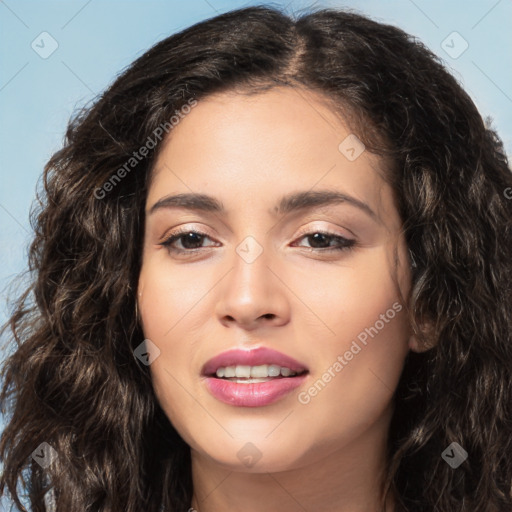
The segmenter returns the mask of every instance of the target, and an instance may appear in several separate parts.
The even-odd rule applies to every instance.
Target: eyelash
[[[320,234],[333,240],[338,240],[339,245],[334,247],[320,248],[308,248],[313,252],[330,252],[351,250],[357,241],[349,239],[327,231],[317,230],[313,231],[304,233],[300,235],[298,239],[306,238],[315,234]],[[183,253],[193,254],[204,248],[188,249],[179,249],[171,246],[173,243],[183,237],[184,235],[192,233],[202,237],[211,238],[205,233],[191,229],[183,229],[170,234],[160,245],[167,248],[171,252],[179,254],[185,254]],[[307,247],[302,247],[307,249]]]

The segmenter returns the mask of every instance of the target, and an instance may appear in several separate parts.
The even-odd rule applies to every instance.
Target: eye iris
[[[309,243],[312,247],[317,248],[319,243],[320,248],[327,240],[327,246],[330,237],[321,233],[316,233],[308,236],[309,241],[313,240],[313,243]]]
[[[182,242],[183,247],[187,249],[195,249],[200,247],[202,242],[203,236],[196,233],[191,232],[181,236]],[[198,244],[198,246],[197,247],[194,245]],[[189,242],[191,245],[193,246],[189,246]]]

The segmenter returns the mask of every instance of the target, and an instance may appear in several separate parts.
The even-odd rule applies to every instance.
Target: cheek
[[[187,437],[187,419],[197,405],[196,400],[201,400],[201,396],[196,396],[197,390],[192,390],[191,381],[197,369],[195,364],[197,345],[193,340],[201,338],[200,329],[204,322],[196,321],[198,316],[204,320],[205,310],[209,303],[206,299],[215,282],[211,272],[198,275],[197,271],[186,272],[175,265],[172,269],[166,262],[148,258],[141,270],[138,286],[138,307],[143,327],[144,336],[158,346],[161,352],[151,365],[150,369],[153,386],[158,401],[173,424],[180,432],[187,442],[192,442]],[[194,393],[195,399],[191,398],[190,391]]]
[[[407,352],[408,326],[405,305],[400,302],[399,294],[382,251],[376,250],[371,256],[322,277],[316,281],[322,293],[313,292],[309,294],[309,306],[324,320],[326,328],[322,330],[322,336],[317,336],[316,350],[312,353],[315,373],[310,396],[313,407],[329,407],[329,414],[346,416],[348,410],[362,421],[380,413],[390,400],[399,379]],[[304,401],[308,401],[308,396],[304,396]]]
[[[400,303],[399,292],[390,272],[384,247],[373,251],[363,258],[355,258],[343,266],[322,269],[318,268],[314,271],[315,280],[311,282],[311,273],[296,280],[294,289],[311,311],[315,313],[322,325],[322,338],[323,353],[331,358],[339,353],[343,353],[359,335],[363,341],[369,330],[382,340],[386,339],[387,347],[403,344],[407,334],[405,324],[404,305]],[[402,310],[402,314],[397,314],[398,310]],[[375,326],[379,334],[375,334]]]
[[[213,272],[203,272],[196,270],[188,271],[179,266],[173,266],[165,261],[165,255],[158,253],[146,261],[141,270],[138,287],[139,291],[139,309],[143,324],[146,337],[160,339],[166,344],[181,327],[181,324],[186,317],[195,314],[192,310],[207,294],[215,284]]]

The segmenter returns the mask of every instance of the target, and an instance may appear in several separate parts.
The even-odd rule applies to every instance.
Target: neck
[[[389,495],[384,509],[382,505],[382,485],[386,470],[387,436],[390,414],[385,415],[357,438],[329,452],[327,456],[317,460],[314,456],[320,445],[312,447],[310,455],[300,460],[312,460],[284,471],[255,473],[221,466],[214,460],[192,449],[192,475],[194,491],[192,508],[200,512],[217,512],[227,510],[234,512],[266,512],[273,509],[282,512],[298,512],[314,510],[325,512],[394,512],[394,497]]]

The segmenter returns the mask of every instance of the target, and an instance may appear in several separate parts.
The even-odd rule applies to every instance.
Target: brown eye
[[[202,246],[203,240],[210,237],[204,233],[192,230],[185,230],[179,232],[173,233],[159,245],[166,247],[171,251],[180,252],[194,252],[204,247]],[[181,247],[174,246],[175,242],[180,242]]]
[[[304,239],[308,241],[312,250],[322,251],[341,250],[348,249],[355,245],[355,240],[351,240],[336,234],[319,231],[305,234],[299,239]],[[332,241],[335,245],[330,245]]]

